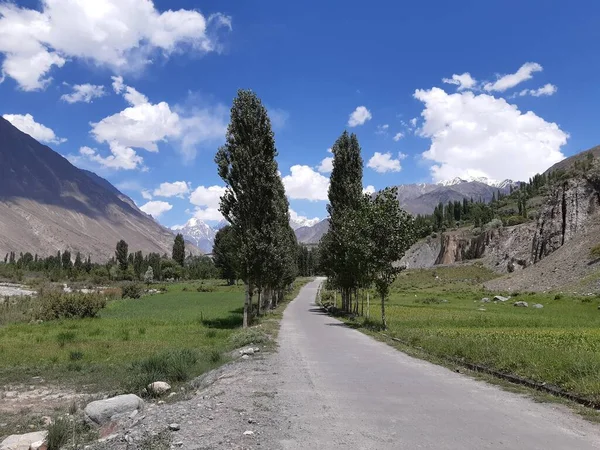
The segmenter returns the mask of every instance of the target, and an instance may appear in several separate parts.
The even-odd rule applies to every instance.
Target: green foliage
[[[527,222],[528,219],[522,216],[510,216],[505,219],[505,222],[506,226],[512,226],[521,224]]]
[[[240,243],[234,229],[229,224],[219,230],[215,237],[213,245],[213,260],[216,267],[220,272],[221,277],[226,280],[232,286],[237,279],[240,270],[239,251]]]
[[[71,343],[75,341],[77,336],[76,333],[75,333],[71,331],[67,331],[69,332],[62,332],[57,335],[56,340],[58,344],[61,348],[65,346],[66,344]]]
[[[38,299],[38,309],[36,312],[36,318],[46,321],[67,318],[93,318],[106,306],[107,302],[106,296],[102,294],[92,293],[88,294],[78,293],[66,293],[49,290],[41,290]]]
[[[148,284],[152,283],[154,280],[154,272],[152,266],[148,266],[148,267],[144,275],[144,282]]]
[[[600,257],[600,244],[598,244],[591,248],[590,253],[590,257],[594,259],[599,259]]]
[[[128,283],[122,286],[122,298],[127,299],[125,298],[138,299],[143,295],[144,290],[143,286],[135,282],[131,282],[133,283]]]
[[[128,244],[123,240],[121,240],[117,243],[116,248],[115,257],[121,271],[126,271],[128,266]]]
[[[47,450],[60,450],[63,446],[67,444],[70,436],[73,425],[68,419],[62,417],[54,419],[48,428],[47,443]]]
[[[173,246],[172,255],[172,259],[183,268],[185,261],[185,242],[182,234],[178,233],[175,238]]]
[[[253,328],[249,328],[237,332],[230,337],[230,342],[233,348],[240,348],[252,344],[258,344],[263,343],[268,341],[268,337],[264,333],[257,329]]]

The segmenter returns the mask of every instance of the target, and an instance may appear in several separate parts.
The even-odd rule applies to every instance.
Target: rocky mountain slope
[[[66,250],[88,254],[96,261],[102,261],[114,255],[114,249],[117,241],[123,239],[128,243],[131,251],[170,253],[174,237],[172,233],[136,207],[132,200],[121,193],[107,181],[89,172],[78,169],[60,155],[19,130],[0,117],[0,256],[10,252],[28,252],[47,255]],[[195,248],[189,246],[189,251],[198,252]]]
[[[185,225],[172,227],[172,230],[177,233],[181,233],[186,241],[192,243],[205,253],[212,253],[213,244],[218,228],[210,226],[204,222],[196,218],[191,218]]]

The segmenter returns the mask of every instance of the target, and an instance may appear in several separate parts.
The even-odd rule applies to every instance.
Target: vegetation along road
[[[539,404],[520,396],[429,363],[412,358],[345,325],[323,313],[314,303],[320,279],[307,285],[285,311],[280,333],[280,351],[278,355],[282,381],[279,390],[283,410],[282,415],[290,420],[290,439],[283,442],[283,448],[439,449],[492,448],[515,449],[600,449],[600,429],[555,405]]]

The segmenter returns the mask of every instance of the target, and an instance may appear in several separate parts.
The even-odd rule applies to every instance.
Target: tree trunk
[[[243,328],[247,328],[249,325],[249,315],[250,293],[250,288],[248,283],[246,283],[245,296],[244,306],[243,319]]]
[[[370,318],[370,296],[368,289],[366,294],[367,296],[367,318]]]
[[[364,316],[364,291],[363,294],[361,297],[361,316],[365,317]]]
[[[257,314],[260,318],[262,307],[262,297],[263,297],[262,293],[262,289],[259,289],[258,294],[258,305]]]
[[[382,321],[382,325],[384,330],[387,330],[387,324],[385,310],[385,298],[383,295],[381,298],[381,303]]]

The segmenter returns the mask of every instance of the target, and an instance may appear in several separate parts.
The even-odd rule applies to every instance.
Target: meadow
[[[72,387],[88,392],[136,392],[152,381],[159,379],[177,384],[196,376],[227,361],[227,353],[234,349],[265,338],[256,332],[241,331],[244,295],[242,286],[227,286],[220,280],[165,285],[166,293],[144,296],[138,299],[122,299],[110,301],[97,317],[80,319],[63,319],[35,323],[25,322],[0,325],[0,384],[25,382],[35,376],[41,376],[47,382]],[[306,279],[299,279],[285,298],[292,299]]]
[[[482,365],[507,374],[517,375],[532,381],[549,384],[599,403],[600,395],[600,296],[575,296],[558,293],[513,293],[509,302],[481,303],[482,298],[493,298],[503,292],[488,292],[482,287],[482,283],[495,277],[494,273],[478,265],[466,265],[422,270],[412,270],[401,273],[393,286],[389,300],[386,304],[388,323],[387,335],[400,339],[411,347],[420,349],[430,356]],[[371,291],[370,319],[359,318],[354,321],[358,326],[373,329],[380,323],[381,305]],[[512,306],[517,301],[526,301],[530,307],[524,308]],[[532,309],[533,304],[543,304],[543,309]]]

